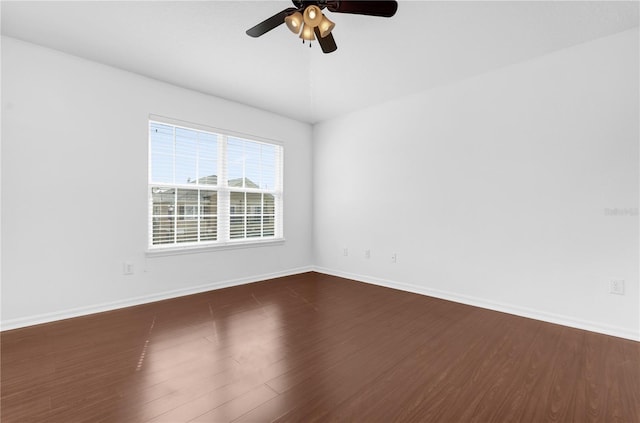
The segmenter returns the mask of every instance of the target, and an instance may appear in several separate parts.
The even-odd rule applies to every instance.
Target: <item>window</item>
[[[149,121],[149,249],[156,249],[218,245],[282,239],[282,147],[277,144],[216,131],[151,120]]]

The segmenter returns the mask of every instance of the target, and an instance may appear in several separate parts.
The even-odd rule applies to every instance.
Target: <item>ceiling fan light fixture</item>
[[[285,22],[287,26],[292,32],[296,34],[300,33],[301,28],[303,23],[303,17],[301,13],[299,12],[294,12],[294,13],[286,17],[285,18]]]
[[[318,26],[322,20],[323,15],[319,7],[314,5],[309,5],[304,11],[304,21],[307,26],[314,27]]]
[[[318,26],[320,32],[320,36],[323,38],[330,34],[334,27],[335,27],[335,23],[330,20],[323,14],[322,19],[319,25]]]
[[[307,41],[314,41],[315,39],[314,31],[312,26],[305,24],[302,29],[301,33],[300,34],[300,38]]]
[[[323,53],[332,53],[338,49],[332,32],[336,25],[321,12],[325,9],[331,12],[337,13],[385,17],[393,17],[398,9],[398,0],[292,0],[293,6],[285,9],[264,20],[246,31],[247,35],[254,38],[259,37],[285,23],[291,31],[300,37],[304,45],[307,40],[310,47],[317,39]]]

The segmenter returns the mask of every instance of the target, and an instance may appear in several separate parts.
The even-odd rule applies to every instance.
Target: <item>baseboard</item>
[[[567,316],[555,314],[537,310],[489,301],[485,299],[461,295],[450,292],[431,289],[410,284],[400,283],[369,276],[349,273],[321,267],[313,267],[315,272],[349,279],[365,283],[377,285],[455,302],[510,314],[565,326],[637,341],[640,341],[640,334],[629,329],[605,325],[595,322],[577,319]]]
[[[168,291],[150,295],[88,306],[14,319],[11,319],[0,322],[0,331],[10,330],[40,324],[46,323],[103,312],[175,298],[183,296],[196,294],[219,289],[287,276],[309,272],[314,270],[313,266],[304,267],[289,269],[285,271],[256,275],[249,277],[223,281],[181,289]]]
[[[418,294],[451,301],[547,322],[636,341],[640,341],[640,334],[628,329],[605,325],[595,322],[577,319],[566,316],[486,300],[481,298],[471,297],[445,291],[431,289],[410,284],[395,282],[370,276],[356,274],[315,266],[307,266],[274,273],[256,275],[249,277],[223,281],[176,290],[168,291],[146,296],[131,298],[126,300],[105,303],[14,319],[7,320],[0,322],[0,331],[4,331],[77,317],[175,298],[240,285],[313,271],[320,273]]]

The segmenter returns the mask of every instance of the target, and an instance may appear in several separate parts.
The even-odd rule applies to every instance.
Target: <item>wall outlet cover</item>
[[[620,295],[624,295],[625,289],[625,281],[623,280],[612,280],[610,283],[610,293]]]

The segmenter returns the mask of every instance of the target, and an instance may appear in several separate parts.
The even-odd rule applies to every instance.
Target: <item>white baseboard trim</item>
[[[461,295],[450,292],[431,289],[410,284],[395,282],[374,277],[356,274],[320,267],[314,267],[314,271],[320,273],[344,278],[366,283],[414,293],[464,304],[542,321],[556,324],[636,341],[640,341],[640,333],[625,328],[610,326],[595,322],[583,320],[538,310],[500,303],[480,298]]]
[[[37,315],[7,320],[0,322],[0,331],[10,330],[40,324],[46,323],[103,312],[165,300],[240,285],[271,279],[314,271],[312,266],[289,269],[284,271],[258,275],[242,278],[217,282],[181,289],[167,291],[155,294],[118,301],[104,303]]]

